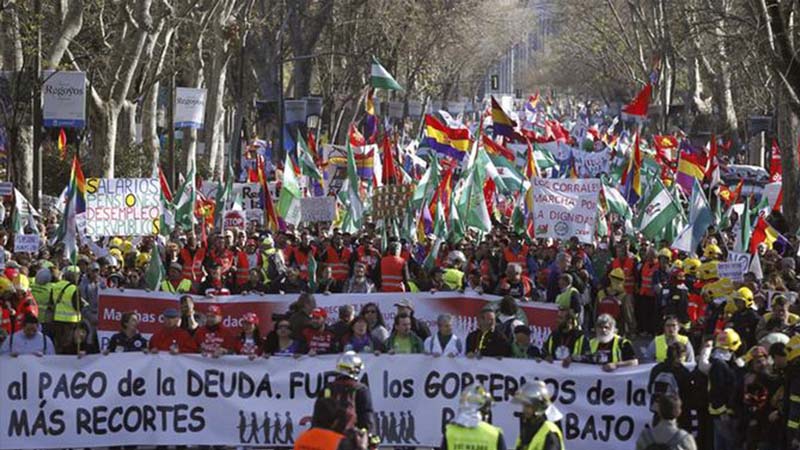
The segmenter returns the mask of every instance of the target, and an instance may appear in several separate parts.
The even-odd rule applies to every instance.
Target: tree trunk
[[[19,125],[8,129],[8,135],[11,151],[12,149],[11,162],[11,166],[12,180],[15,186],[27,199],[33,199],[33,128],[29,120],[26,125]]]
[[[776,116],[778,141],[781,149],[782,179],[782,185],[787,188],[783,189],[783,196],[782,203],[785,222],[789,228],[788,233],[793,235],[797,230],[800,223],[800,190],[795,188],[800,180],[798,153],[798,136],[800,132],[800,115],[789,106],[790,98],[783,85],[779,84],[776,97],[777,101],[777,112]]]
[[[147,158],[150,162],[149,172],[154,174],[159,165],[160,149],[160,142],[157,129],[157,107],[158,93],[160,86],[160,82],[155,82],[146,90],[142,104],[142,144],[143,150]]]
[[[311,82],[313,66],[313,59],[301,59],[293,62],[293,70],[292,77],[294,82],[293,87],[293,96],[298,99],[310,95],[311,87]],[[303,52],[300,56],[309,54],[311,50],[304,47]]]
[[[226,44],[215,49],[210,70],[206,105],[205,124],[205,144],[210,176],[215,180],[221,180],[223,168],[219,167],[220,153],[224,151],[224,145],[220,147],[220,141],[224,141],[224,133],[223,126],[225,109],[224,104],[225,87],[227,76],[227,68],[230,57]]]
[[[116,147],[119,116],[122,107],[111,101],[94,106],[94,116],[92,130],[93,132],[92,151],[94,174],[100,176],[107,178],[114,178],[115,151]]]

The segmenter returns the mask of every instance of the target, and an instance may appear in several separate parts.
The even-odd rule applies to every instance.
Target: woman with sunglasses
[[[374,340],[383,344],[389,338],[390,334],[385,325],[381,311],[376,303],[368,303],[361,308],[360,316],[364,317],[367,323],[368,331]]]
[[[304,341],[292,338],[291,326],[289,320],[285,318],[277,320],[273,331],[267,336],[263,351],[264,357],[273,356],[291,356],[298,357],[306,352]]]

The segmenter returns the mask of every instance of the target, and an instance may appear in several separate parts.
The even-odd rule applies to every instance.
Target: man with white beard
[[[596,336],[590,340],[591,360],[596,363],[603,365],[603,370],[609,372],[613,371],[620,367],[634,366],[638,365],[638,362],[633,345],[629,340],[617,334],[616,323],[614,318],[607,314],[603,314],[598,317],[595,328]]]

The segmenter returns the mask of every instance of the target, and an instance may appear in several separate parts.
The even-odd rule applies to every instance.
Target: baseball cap
[[[177,309],[173,308],[168,308],[164,310],[163,315],[166,318],[176,318],[180,317],[179,313],[178,313]]]
[[[311,317],[314,318],[319,318],[319,317],[323,318],[327,318],[327,313],[324,309],[320,308],[315,308],[311,313]]]
[[[413,303],[408,299],[402,299],[402,300],[394,304],[395,307],[402,307],[414,310]]]
[[[209,315],[213,315],[217,316],[222,315],[222,310],[220,306],[218,305],[210,305],[207,309],[207,314]]]

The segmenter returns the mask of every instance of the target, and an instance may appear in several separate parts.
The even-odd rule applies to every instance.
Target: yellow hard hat
[[[624,271],[620,268],[615,268],[610,272],[609,276],[611,279],[624,280],[625,276]]]
[[[791,337],[785,346],[787,354],[787,361],[791,362],[792,361],[800,356],[800,334],[796,334]]]
[[[704,249],[704,256],[707,258],[713,258],[719,256],[723,253],[721,249],[718,245],[711,243],[713,244],[708,244]]]
[[[697,269],[700,267],[701,263],[699,259],[695,258],[686,258],[683,262],[683,268],[687,274],[694,275]]]
[[[109,242],[109,247],[113,249],[114,248],[119,248],[121,247],[123,242],[121,238],[117,237],[113,237]]]
[[[665,257],[669,259],[670,261],[672,258],[672,252],[668,248],[664,248],[660,250],[659,249],[658,256],[661,257]]]
[[[715,343],[715,347],[733,352],[737,351],[742,344],[741,338],[738,333],[734,330],[730,328],[725,328],[716,336]]]
[[[697,276],[702,280],[710,280],[718,277],[718,266],[719,262],[714,260],[702,263],[697,270]]]
[[[674,270],[676,269],[683,270],[684,266],[683,261],[679,259],[676,259],[672,264],[672,269]]]
[[[126,254],[129,253],[133,247],[133,245],[131,241],[127,240],[124,240],[121,246],[121,249],[125,255]]]
[[[144,253],[144,252],[139,254],[136,258],[136,266],[140,268],[148,264],[151,258],[149,253]]]
[[[732,298],[735,300],[740,300],[744,302],[746,308],[750,308],[753,304],[753,300],[754,296],[752,292],[749,288],[745,287],[741,287],[733,293]]]
[[[109,255],[110,255],[119,259],[122,259],[122,251],[118,248],[114,247],[116,248],[111,248],[109,251]]]

